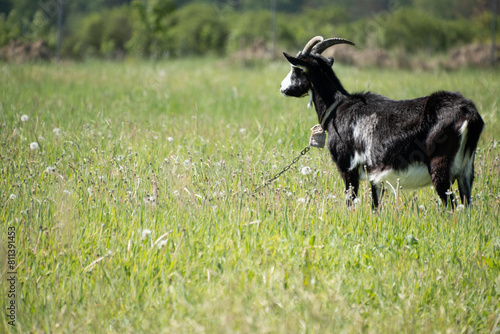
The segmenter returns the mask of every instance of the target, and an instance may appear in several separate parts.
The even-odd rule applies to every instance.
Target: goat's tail
[[[466,120],[464,122],[459,131],[462,133],[459,133],[463,136],[462,140],[465,140],[464,155],[473,155],[477,147],[478,142],[481,134],[484,127],[484,122],[478,112],[474,105],[473,109],[469,111],[470,117]]]

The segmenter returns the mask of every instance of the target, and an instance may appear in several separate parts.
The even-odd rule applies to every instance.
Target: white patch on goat
[[[363,164],[373,165],[372,156],[371,154],[372,150],[374,133],[378,122],[377,116],[375,113],[367,117],[362,118],[358,121],[354,127],[353,134],[354,140],[358,143],[362,143],[365,149],[364,154],[364,159]]]
[[[351,171],[357,168],[363,168],[363,167],[366,163],[366,157],[364,152],[360,152],[356,151],[353,158],[351,160],[349,171]]]
[[[395,188],[398,184],[398,178],[399,180],[399,185],[404,189],[415,189],[426,186],[431,184],[431,178],[428,169],[426,165],[422,163],[415,163],[410,165],[409,165],[407,169],[401,170],[395,170],[391,169],[380,172],[375,173],[371,173],[369,177],[370,181],[378,185],[385,182],[389,182]]]
[[[454,179],[461,175],[472,175],[473,161],[471,154],[473,152],[465,152],[465,147],[467,139],[468,129],[468,121],[466,120],[461,126],[459,130],[459,134],[461,135],[460,146],[454,158],[451,168],[451,175],[452,179]]]

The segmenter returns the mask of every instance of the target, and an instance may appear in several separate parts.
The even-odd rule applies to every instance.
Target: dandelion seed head
[[[53,132],[56,136],[59,136],[61,133],[61,129],[59,128],[55,128],[54,127]]]
[[[87,191],[90,197],[91,196],[93,195],[93,191],[92,187],[88,187],[87,190]]]
[[[173,194],[175,197],[179,197],[180,196],[180,192],[177,190],[176,189],[173,193]]]
[[[312,171],[312,169],[310,167],[306,166],[304,167],[302,167],[301,170],[301,174],[303,175],[307,175],[311,173]]]
[[[174,138],[172,137],[167,137],[167,141],[169,142],[173,142],[174,140]]]
[[[63,193],[67,195],[71,195],[71,191],[67,190],[64,190]]]
[[[159,249],[160,249],[167,245],[168,241],[169,240],[160,240],[157,245]]]
[[[355,198],[353,202],[354,205],[356,206],[360,204],[361,202],[362,201],[358,198]]]
[[[27,122],[29,120],[29,116],[25,114],[24,113],[21,117],[21,121],[23,122]]]
[[[425,206],[423,205],[419,205],[418,209],[419,207],[419,210],[424,211],[425,210]]]
[[[245,135],[247,130],[244,128],[240,128],[239,132],[241,135]]]
[[[125,158],[124,155],[118,155],[116,158],[117,161],[121,161]]]
[[[191,165],[191,163],[189,159],[186,159],[183,164],[184,164],[184,167],[187,168]]]
[[[56,168],[52,166],[48,166],[45,170],[46,173],[52,174],[56,172]]]
[[[459,204],[456,209],[458,211],[464,210],[465,206],[463,204]]]
[[[306,199],[304,198],[298,198],[297,201],[299,204],[307,202],[306,201]]]
[[[35,150],[39,148],[39,144],[37,142],[33,142],[29,144],[29,146],[31,150]]]
[[[145,199],[144,197],[144,201],[146,205],[155,205],[156,203],[156,197],[152,195],[148,195]]]
[[[141,240],[143,240],[151,236],[152,231],[148,229],[144,229],[143,231],[142,229],[141,236]]]
[[[11,194],[9,197],[10,200],[14,200],[18,197],[14,194]]]
[[[287,192],[286,195],[288,197],[290,197],[294,194],[291,192]]]

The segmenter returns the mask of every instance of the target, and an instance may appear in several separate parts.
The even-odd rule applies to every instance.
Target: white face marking
[[[285,93],[286,90],[290,87],[292,83],[291,78],[293,70],[293,66],[292,69],[285,78],[282,82],[280,87],[280,91],[282,95],[287,96]]]

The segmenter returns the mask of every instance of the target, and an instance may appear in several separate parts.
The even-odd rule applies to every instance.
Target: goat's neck
[[[327,112],[334,104],[338,105],[338,103],[345,99],[348,94],[336,79],[337,82],[333,85],[332,82],[324,83],[312,83],[312,88],[310,93],[317,113],[320,124],[323,124]]]

